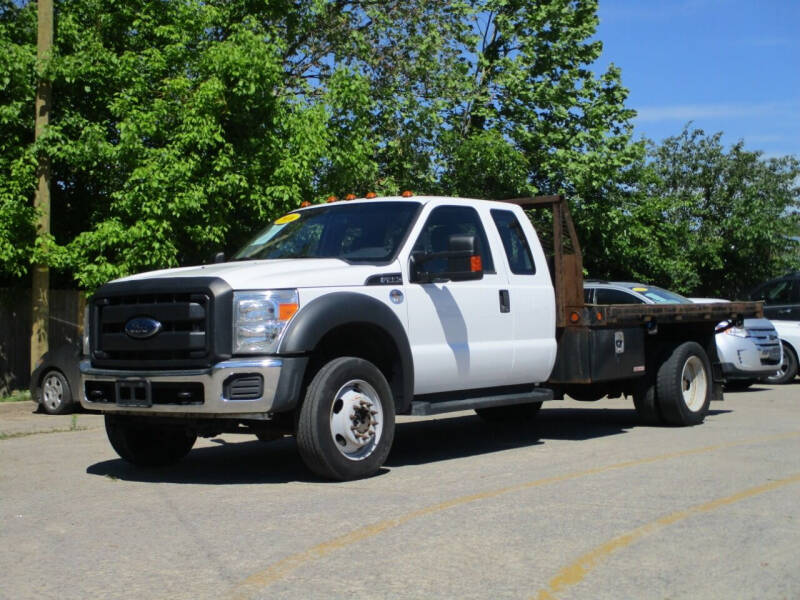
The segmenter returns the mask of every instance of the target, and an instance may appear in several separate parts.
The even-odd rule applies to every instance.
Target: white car
[[[728,327],[726,323],[721,323],[716,338],[717,351],[722,371],[726,381],[725,385],[728,390],[744,390],[758,380],[776,375],[776,370],[781,364],[781,346],[774,324],[766,319],[746,318],[742,327]],[[584,282],[585,301],[590,304],[674,304],[730,302],[727,300],[708,298],[688,298],[658,287],[634,282],[589,281]]]
[[[782,384],[792,382],[798,374],[798,353],[800,350],[800,321],[789,321],[777,320],[773,322],[782,342],[783,352],[782,360],[778,371],[764,380],[770,383]]]

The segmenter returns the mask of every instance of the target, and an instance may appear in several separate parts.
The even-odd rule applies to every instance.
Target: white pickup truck
[[[421,415],[472,409],[486,419],[530,418],[544,401],[569,396],[593,401],[607,395],[631,395],[644,421],[687,426],[703,421],[711,398],[721,398],[721,380],[714,342],[714,324],[728,318],[733,323],[761,313],[760,303],[653,306],[584,306],[581,253],[566,203],[559,196],[501,202],[440,197],[392,197],[336,202],[303,208],[281,217],[257,235],[228,262],[145,273],[107,283],[90,300],[80,399],[85,408],[104,413],[109,442],[123,459],[144,467],[174,463],[190,451],[197,437],[229,432],[256,434],[260,439],[296,434],[300,454],[310,469],[326,478],[349,479],[373,475],[385,461],[392,445],[396,413]],[[548,258],[524,209],[552,208],[552,249]]]

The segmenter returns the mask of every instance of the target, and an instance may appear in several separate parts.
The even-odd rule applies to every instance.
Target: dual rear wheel
[[[710,363],[704,349],[695,342],[685,342],[670,349],[654,377],[644,376],[633,396],[634,405],[642,421],[648,424],[664,424],[676,426],[687,426],[702,423],[707,413],[711,397],[712,381]]]

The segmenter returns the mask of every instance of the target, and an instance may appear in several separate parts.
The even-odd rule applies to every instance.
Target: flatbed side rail
[[[763,302],[732,302],[726,303],[692,304],[673,304],[609,305],[586,305],[585,324],[600,326],[642,325],[671,324],[706,322],[717,323],[725,321],[740,325],[744,318],[763,317]]]

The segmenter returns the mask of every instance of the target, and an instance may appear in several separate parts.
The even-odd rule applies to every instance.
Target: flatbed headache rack
[[[551,273],[555,290],[557,315],[556,322],[558,328],[568,328],[592,326],[628,326],[643,325],[652,329],[660,325],[707,321],[715,324],[725,320],[740,324],[745,317],[763,317],[763,304],[759,302],[743,302],[692,304],[589,305],[584,302],[583,268],[581,248],[566,198],[560,195],[550,195],[502,200],[520,206],[527,211],[531,210],[552,209],[552,249],[545,248],[545,253],[549,250],[552,258]]]

